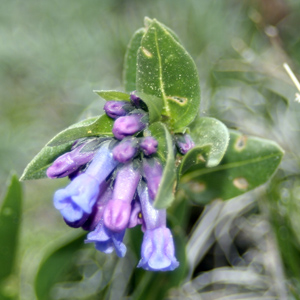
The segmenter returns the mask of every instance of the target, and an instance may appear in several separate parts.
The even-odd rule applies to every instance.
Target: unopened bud
[[[146,115],[144,114],[131,114],[133,115],[122,116],[124,117],[119,117],[114,123],[112,131],[115,137],[120,140],[126,137],[134,134],[142,130],[146,127],[146,125],[142,120],[142,118]]]
[[[145,155],[148,156],[149,156],[157,152],[158,143],[156,139],[153,137],[150,136],[148,137],[143,138],[140,144],[140,147]]]
[[[108,101],[104,106],[104,110],[108,116],[114,119],[124,116],[130,111],[134,108],[132,106],[129,102],[125,101]]]
[[[124,139],[116,146],[115,146],[112,152],[113,154],[113,158],[118,161],[122,163],[124,163],[128,162],[132,159],[134,158],[138,151],[138,141],[136,138],[132,137]]]
[[[195,146],[195,145],[190,135],[188,134],[178,134],[175,136],[176,144],[180,153],[184,155],[185,154],[191,149]]]

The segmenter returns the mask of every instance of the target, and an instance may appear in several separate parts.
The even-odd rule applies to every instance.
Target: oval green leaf
[[[66,152],[70,151],[72,145],[74,140],[90,136],[112,136],[112,132],[113,120],[106,115],[101,115],[103,116],[90,118],[80,122],[73,125],[61,132],[57,135],[48,143],[41,150],[26,167],[20,179],[21,180],[28,180],[35,179],[46,178],[46,171],[55,159]]]
[[[117,101],[130,101],[130,95],[126,93],[118,91],[110,90],[94,90],[94,92],[100,96],[102,98],[107,101],[112,101],[110,100]]]
[[[59,245],[56,245],[56,249],[52,250],[50,254],[46,254],[40,266],[35,279],[35,290],[38,300],[52,299],[50,292],[53,286],[58,282],[64,278],[63,274],[67,275],[67,273],[72,265],[75,251],[83,247],[84,247],[84,233],[73,235],[69,241],[65,241]]]
[[[269,179],[276,170],[280,162],[283,155],[283,150],[275,142],[264,139],[243,135],[239,132],[230,130],[230,142],[227,151],[222,161],[218,166],[211,168],[204,168],[194,169],[183,175],[180,187],[184,189],[188,196],[194,201],[199,204],[205,204],[216,199],[226,200],[238,196],[263,184]]]
[[[175,158],[174,154],[172,137],[164,123],[159,122],[155,122],[149,126],[149,130],[151,134],[158,142],[158,150],[156,155],[158,156],[162,163],[164,168],[162,177],[159,189],[156,196],[154,203],[154,207],[158,209],[166,208],[171,205],[174,199],[174,187],[176,183],[176,175]]]
[[[222,159],[225,153],[228,146],[229,140],[229,133],[227,127],[220,121],[214,118],[206,117],[197,117],[190,126],[190,134],[196,146],[191,150],[184,156],[179,170],[179,174],[183,174],[190,168],[213,167],[218,165]]]
[[[42,149],[32,160],[26,167],[20,179],[21,181],[26,180],[38,179],[47,178],[46,172],[55,159],[66,152],[70,151],[72,146],[73,142],[70,142],[65,144],[57,146],[50,147],[46,145]]]
[[[19,230],[20,230],[22,209],[22,188],[20,183],[16,175],[13,175],[4,198],[2,204],[0,211],[0,238],[1,242],[0,253],[0,286],[4,279],[12,273],[16,259],[16,256],[18,248]],[[2,293],[2,289],[0,289],[0,296],[1,300]]]
[[[139,92],[137,93],[136,93],[143,101],[146,105],[148,109],[149,115],[149,122],[152,123],[160,120],[163,107],[163,104],[160,98],[157,97],[152,95],[148,95],[144,93]]]
[[[99,117],[95,118],[91,118],[80,122],[73,125],[64,130],[54,137],[47,145],[51,147],[56,146],[72,141],[74,141],[81,138],[93,136],[113,136],[112,131],[114,120],[109,117],[105,114]]]
[[[163,106],[163,114],[170,129],[174,132],[183,132],[187,126],[191,123],[197,114],[200,102],[200,89],[198,76],[196,67],[191,57],[181,45],[174,38],[164,26],[154,19],[151,23],[143,37],[141,42],[141,46],[138,51],[137,60],[137,85],[136,83],[137,92],[141,92],[149,95],[153,95],[161,99]]]
[[[125,56],[124,64],[123,79],[124,83],[125,91],[130,92],[135,91],[136,89],[136,83],[137,61],[137,52],[141,44],[141,41],[143,36],[145,32],[145,28],[141,28],[135,32],[130,41],[127,47],[127,50]]]

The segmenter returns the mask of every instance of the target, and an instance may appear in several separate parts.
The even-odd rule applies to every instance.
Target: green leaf
[[[135,94],[140,97],[147,106],[149,113],[149,122],[152,123],[160,120],[163,107],[163,104],[160,98],[157,97],[152,95],[148,95],[144,93],[139,92]]]
[[[124,68],[123,78],[124,82],[125,91],[130,92],[135,91],[136,89],[136,83],[137,61],[137,53],[139,46],[140,48],[141,40],[145,32],[145,28],[141,28],[135,32],[130,41],[125,55]]]
[[[114,120],[109,117],[105,114],[97,118],[91,118],[80,122],[75,124],[64,130],[54,137],[47,145],[51,147],[60,145],[69,142],[74,141],[81,138],[93,136],[113,136],[112,129]]]
[[[225,153],[228,146],[229,140],[229,133],[227,127],[220,121],[216,119],[207,117],[197,117],[190,126],[190,134],[192,138],[195,143],[195,147],[188,152],[183,158],[180,168],[179,173],[183,174],[192,167],[198,169],[201,167],[213,167],[218,165],[222,159]]]
[[[180,43],[179,37],[177,35],[174,31],[165,25],[161,23],[160,24],[161,26],[168,31],[173,38],[179,43]],[[153,20],[153,19],[148,18],[150,17],[145,17],[144,20],[144,24],[147,29],[152,24]]]
[[[46,171],[55,159],[66,152],[70,151],[74,140],[90,136],[113,136],[112,132],[113,120],[106,115],[101,115],[103,116],[90,118],[80,122],[73,125],[61,132],[57,135],[47,144],[41,150],[26,167],[20,179],[21,180],[26,180],[35,179],[46,178]]]
[[[154,202],[154,208],[161,209],[170,206],[174,199],[174,187],[176,183],[176,172],[174,152],[172,137],[164,124],[160,122],[156,122],[149,126],[149,130],[151,134],[158,142],[158,148],[157,155],[160,159],[164,167],[163,173],[159,189]]]
[[[13,175],[12,177],[1,207],[0,212],[0,239],[1,243],[0,252],[0,283],[8,276],[13,272],[14,264],[16,259],[16,255],[18,248],[19,233],[20,229],[22,210],[22,188],[20,183],[16,175]],[[2,290],[0,288],[0,299],[2,295]]]
[[[47,255],[43,260],[40,266],[35,279],[35,290],[38,300],[52,299],[50,292],[55,283],[59,282],[62,278],[64,274],[67,274],[68,270],[72,266],[72,262],[74,257],[74,252],[78,249],[84,247],[84,234],[80,233],[80,235],[77,234],[72,236],[68,241],[64,241]]]
[[[195,64],[190,56],[180,44],[173,37],[168,30],[164,26],[154,19],[151,23],[143,37],[141,42],[141,46],[138,51],[137,60],[137,91],[160,98],[163,106],[163,114],[170,129],[174,132],[183,132],[187,126],[191,123],[197,114],[200,102],[200,92],[199,81]]]
[[[126,93],[118,91],[110,90],[94,90],[94,92],[100,96],[102,98],[107,101],[112,101],[110,100],[119,101],[130,101],[130,95]]]
[[[46,172],[55,159],[66,152],[70,151],[72,146],[73,142],[70,142],[65,144],[57,146],[50,147],[46,145],[42,149],[33,159],[27,166],[24,171],[20,179],[21,181],[26,180],[39,179],[43,178],[47,178]]]
[[[200,204],[205,204],[215,199],[226,200],[240,195],[255,188],[264,183],[270,178],[277,168],[283,155],[283,150],[275,142],[264,139],[249,136],[245,136],[238,132],[230,130],[230,142],[226,153],[220,165],[212,168],[204,168],[194,169],[183,175],[182,179],[181,186],[192,200]]]

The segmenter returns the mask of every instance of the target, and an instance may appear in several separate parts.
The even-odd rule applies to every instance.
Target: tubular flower
[[[131,203],[133,199],[139,182],[141,178],[140,169],[134,167],[133,163],[128,163],[121,168],[118,172],[115,182],[112,198],[108,203],[104,211],[104,224],[111,230],[117,232],[124,230],[127,226],[130,218],[131,212]]]
[[[138,266],[150,271],[171,271],[178,267],[179,264],[175,256],[175,249],[172,235],[170,231],[166,226],[166,210],[164,209],[158,210],[153,208],[152,201],[149,196],[148,187],[142,182],[139,186],[138,191],[142,209],[142,213],[145,226],[141,252],[141,259]]]
[[[144,177],[147,183],[149,191],[150,198],[154,200],[158,191],[160,184],[163,171],[162,167],[160,163],[157,159],[153,158],[149,159],[144,159],[143,162],[143,169]]]
[[[152,133],[147,129],[148,115],[147,111],[143,110],[146,106],[139,97],[132,93],[130,97],[131,103],[123,101],[108,101],[105,105],[104,110],[109,117],[115,119],[112,130],[113,137],[104,136],[88,138],[76,141],[72,150],[57,158],[47,170],[48,177],[53,178],[68,176],[72,180],[65,188],[57,190],[54,196],[54,205],[60,212],[67,224],[72,227],[81,227],[89,232],[85,243],[94,243],[97,250],[106,253],[114,252],[120,257],[124,257],[126,253],[126,247],[123,242],[126,229],[140,225],[144,235],[141,250],[141,258],[138,267],[153,271],[168,271],[176,269],[179,264],[175,257],[175,251],[173,239],[171,232],[166,226],[166,209],[157,210],[152,205],[159,190],[163,173],[163,167],[158,157],[157,152],[159,145],[157,140],[148,134]],[[174,141],[182,154],[193,146],[191,139],[186,135],[177,134]],[[142,137],[142,131],[146,129],[146,136]]]
[[[100,187],[107,177],[119,163],[114,160],[108,146],[109,142],[105,142],[98,152],[85,172],[79,175],[65,188],[57,191],[54,196],[54,206],[59,210],[66,221],[71,223],[76,222],[82,219],[86,220],[86,214],[91,214],[94,205],[100,193]]]
[[[125,229],[119,232],[114,232],[109,229],[103,224],[103,220],[101,220],[98,224],[94,231],[90,232],[87,236],[87,240],[84,242],[89,243],[95,243],[95,245],[96,249],[100,251],[105,253],[109,253],[113,252],[114,249],[119,257],[124,257],[126,253],[126,246],[122,243],[125,232]]]

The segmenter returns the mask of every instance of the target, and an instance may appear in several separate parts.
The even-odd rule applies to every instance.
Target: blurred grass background
[[[279,172],[272,185],[263,190],[264,197],[253,193],[252,200],[258,197],[261,201],[258,209],[255,203],[250,210],[260,211],[260,218],[269,224],[274,231],[273,247],[277,249],[283,261],[286,291],[295,300],[300,289],[300,229],[299,206],[300,195],[299,180],[300,169],[299,152],[300,141],[299,130],[299,117],[300,105],[294,101],[296,89],[282,67],[283,62],[288,62],[297,75],[300,71],[300,0],[233,0],[229,1],[209,0],[155,0],[146,2],[135,0],[89,0],[85,1],[67,0],[38,1],[0,0],[0,177],[0,193],[4,193],[6,180],[12,169],[20,175],[27,164],[46,142],[59,131],[74,123],[84,116],[99,114],[103,103],[92,89],[111,89],[122,90],[122,76],[123,58],[130,38],[134,31],[143,26],[144,16],[157,19],[175,31],[197,64],[202,92],[201,114],[218,118],[231,128],[237,128],[246,133],[275,140],[285,149],[286,155]],[[52,195],[55,189],[66,184],[64,180],[42,180],[24,183],[25,194],[19,253],[16,265],[16,275],[9,279],[5,287],[7,294],[12,295],[19,294],[20,299],[36,300],[33,285],[38,266],[45,253],[63,241],[70,232],[52,206]],[[77,295],[78,299],[102,299],[93,295],[97,292],[88,296]],[[62,290],[55,299],[76,299],[62,296]],[[208,269],[200,265],[198,272]],[[109,258],[107,264],[114,263],[114,259]],[[218,299],[211,295],[204,299]],[[277,298],[279,293],[271,292]],[[212,258],[206,257],[207,263]]]

